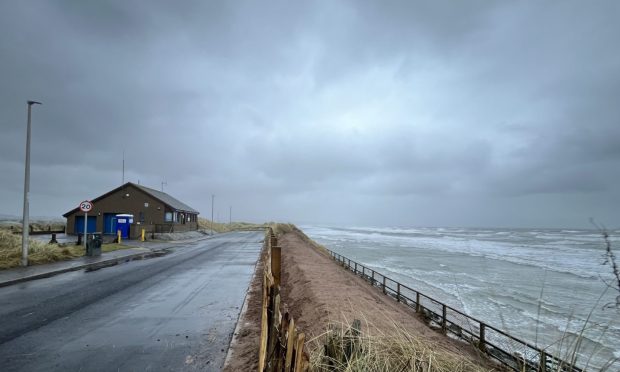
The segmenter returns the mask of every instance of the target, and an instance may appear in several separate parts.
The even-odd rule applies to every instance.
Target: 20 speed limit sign
[[[81,202],[79,207],[81,211],[85,212],[89,212],[93,208],[93,204],[89,201],[84,201],[82,202]]]

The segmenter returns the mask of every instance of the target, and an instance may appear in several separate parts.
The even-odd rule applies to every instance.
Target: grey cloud
[[[232,204],[239,218],[258,221],[283,219],[304,222],[351,224],[484,225],[586,225],[590,215],[613,225],[613,203],[620,201],[617,187],[620,158],[619,134],[620,55],[614,45],[620,35],[618,3],[610,1],[588,4],[570,1],[543,6],[533,3],[354,1],[297,3],[283,2],[109,2],[37,1],[0,4],[0,124],[2,132],[0,139],[0,213],[19,214],[23,171],[26,99],[39,99],[45,103],[33,113],[33,214],[58,215],[73,207],[77,200],[98,195],[119,184],[122,152],[126,154],[126,179],[157,187],[166,179],[167,190],[202,211],[210,210],[210,194],[215,194],[222,209]]]

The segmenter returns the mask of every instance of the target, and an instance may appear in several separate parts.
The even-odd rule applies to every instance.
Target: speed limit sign
[[[84,201],[82,202],[81,202],[79,207],[81,211],[85,212],[89,212],[93,208],[93,204],[89,201]]]

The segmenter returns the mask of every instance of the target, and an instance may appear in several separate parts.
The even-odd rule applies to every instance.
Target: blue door
[[[116,235],[117,233],[117,220],[116,213],[105,213],[104,216],[104,226],[103,230],[104,234],[109,234]]]
[[[124,239],[128,239],[129,237],[129,226],[131,226],[127,223],[123,223],[125,224],[118,224],[118,228],[121,232],[121,237]]]
[[[129,231],[130,225],[129,218],[127,217],[118,217],[117,215],[117,230],[121,232],[121,236],[124,240],[129,238]]]
[[[84,216],[75,216],[75,229],[74,233],[77,234],[83,234],[84,232]],[[90,216],[88,217],[87,228],[87,233],[92,233],[96,232],[96,225],[97,217],[95,216]]]

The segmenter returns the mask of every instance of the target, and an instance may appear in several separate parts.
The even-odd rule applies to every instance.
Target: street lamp
[[[30,153],[31,131],[31,110],[33,105],[37,104],[41,105],[41,102],[33,101],[27,101],[28,106],[27,121],[27,131],[26,152],[25,169],[24,192],[23,212],[22,231],[22,255],[21,266],[28,266],[28,248],[29,226],[29,198],[30,176]]]

